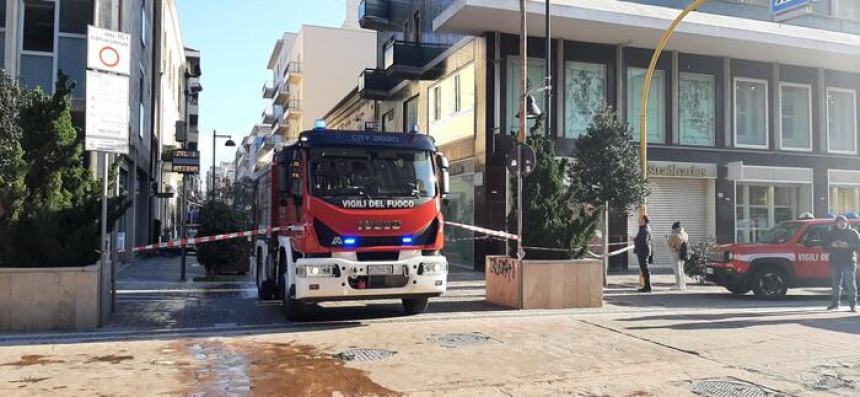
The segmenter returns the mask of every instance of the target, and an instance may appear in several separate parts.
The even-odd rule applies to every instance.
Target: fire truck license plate
[[[367,269],[367,275],[388,275],[393,273],[393,265],[369,265]]]

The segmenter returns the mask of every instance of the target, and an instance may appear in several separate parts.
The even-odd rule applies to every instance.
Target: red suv
[[[740,295],[745,294],[751,290],[759,297],[774,298],[784,296],[789,288],[802,287],[827,287],[831,285],[829,260],[829,255],[821,245],[821,238],[835,222],[831,219],[810,219],[784,222],[763,234],[757,243],[738,243],[721,245],[714,248],[709,252],[709,264],[704,271],[707,280],[726,288],[733,294]],[[856,230],[860,225],[860,220],[852,219],[850,223]]]

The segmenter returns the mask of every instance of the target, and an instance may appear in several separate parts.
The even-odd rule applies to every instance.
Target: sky
[[[346,12],[346,0],[176,0],[185,46],[200,50],[202,59],[202,84],[204,89],[200,96],[200,124],[199,149],[201,153],[201,177],[205,179],[206,173],[212,163],[212,131],[216,129],[218,134],[230,134],[237,145],[251,130],[254,124],[260,122],[263,109],[271,102],[262,98],[262,85],[273,76],[266,66],[275,42],[286,32],[297,32],[301,25],[342,26]],[[224,147],[225,139],[218,139],[217,162],[233,160],[235,155],[235,147]]]

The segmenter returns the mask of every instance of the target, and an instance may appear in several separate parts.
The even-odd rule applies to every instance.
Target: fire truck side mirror
[[[437,154],[437,162],[439,166],[440,170],[440,181],[439,186],[442,197],[446,196],[450,191],[450,183],[449,162],[447,158],[442,154]]]

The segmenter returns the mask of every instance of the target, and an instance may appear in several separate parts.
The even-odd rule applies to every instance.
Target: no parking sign
[[[89,25],[88,33],[87,68],[124,75],[130,75],[130,50],[131,36],[128,34],[99,28]]]

